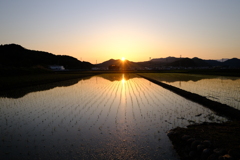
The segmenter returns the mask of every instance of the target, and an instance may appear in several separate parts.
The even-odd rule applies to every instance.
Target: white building
[[[65,70],[64,66],[56,65],[51,65],[48,67],[52,70],[59,70],[57,71]]]

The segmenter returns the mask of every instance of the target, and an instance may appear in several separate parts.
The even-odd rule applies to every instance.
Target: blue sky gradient
[[[53,0],[44,0],[40,1],[30,0],[12,0],[10,1],[0,1],[0,44],[5,44],[14,43],[19,44],[29,49],[45,51],[55,54],[68,55],[93,63],[102,62],[111,58],[116,59],[123,57],[132,61],[147,61],[149,57],[158,58],[170,56],[197,57],[205,59],[240,58],[240,0],[211,0],[207,1],[179,0],[117,0],[71,0],[67,1]]]

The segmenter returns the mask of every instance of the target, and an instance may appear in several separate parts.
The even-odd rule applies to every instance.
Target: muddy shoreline
[[[172,142],[174,148],[179,155],[182,160],[221,160],[225,159],[238,160],[240,159],[240,121],[231,121],[219,124],[220,123],[206,123],[194,125],[190,125],[185,128],[180,128],[178,127],[169,131],[168,136]]]

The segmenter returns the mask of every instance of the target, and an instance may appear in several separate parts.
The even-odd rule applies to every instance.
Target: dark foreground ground
[[[176,128],[169,131],[168,135],[173,144],[173,146],[179,155],[183,160],[200,160],[204,159],[209,160],[223,160],[227,159],[240,160],[240,121],[230,121],[232,122],[221,123],[223,124],[211,123],[207,123],[195,125],[191,125],[186,128]]]

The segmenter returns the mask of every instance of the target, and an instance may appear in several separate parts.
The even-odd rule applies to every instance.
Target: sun
[[[125,58],[123,57],[120,59],[123,61],[125,61]]]

